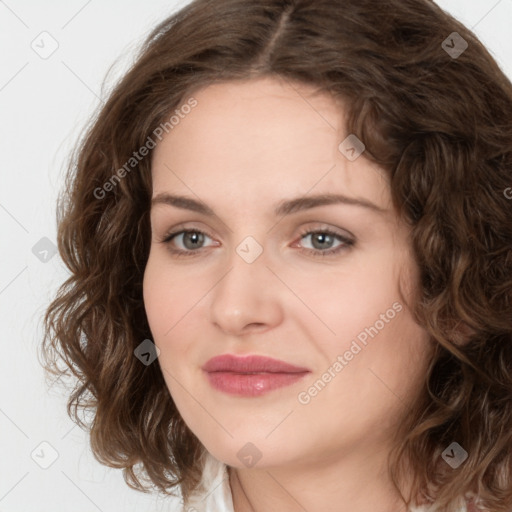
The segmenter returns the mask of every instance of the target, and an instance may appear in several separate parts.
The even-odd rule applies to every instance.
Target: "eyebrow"
[[[321,194],[317,195],[296,198],[282,201],[275,207],[274,214],[277,216],[285,216],[316,207],[335,204],[342,204],[363,207],[374,211],[378,213],[384,213],[386,210],[365,199],[349,197],[341,194]],[[208,216],[215,216],[214,211],[207,205],[190,197],[165,193],[161,193],[152,198],[151,205],[164,204],[193,211]]]

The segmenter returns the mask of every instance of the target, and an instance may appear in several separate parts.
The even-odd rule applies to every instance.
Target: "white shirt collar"
[[[204,466],[201,483],[196,491],[184,506],[183,512],[234,512],[234,510],[227,466],[213,457],[210,453],[205,450],[204,455]]]

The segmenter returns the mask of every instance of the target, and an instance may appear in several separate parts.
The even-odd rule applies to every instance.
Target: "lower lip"
[[[291,373],[273,373],[245,374],[229,372],[207,372],[207,376],[211,385],[216,389],[229,394],[243,396],[259,396],[276,389],[288,386],[302,379],[309,372]]]

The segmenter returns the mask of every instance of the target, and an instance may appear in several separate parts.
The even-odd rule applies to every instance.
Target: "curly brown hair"
[[[169,116],[199,89],[215,83],[271,76],[310,85],[342,99],[347,107],[346,130],[365,142],[365,156],[388,172],[394,206],[411,227],[411,242],[421,277],[420,297],[412,306],[417,322],[426,329],[435,344],[422,395],[396,437],[396,448],[390,458],[390,474],[396,486],[406,458],[414,474],[412,498],[418,502],[435,500],[442,511],[449,510],[457,496],[468,492],[478,494],[481,506],[496,512],[508,512],[512,506],[512,204],[504,192],[512,183],[512,85],[476,35],[430,0],[266,0],[195,0],[158,25],[146,40],[133,66],[119,82],[95,117],[73,156],[58,204],[58,250],[70,273],[45,313],[45,335],[40,352],[49,375],[71,375],[75,383],[67,404],[68,415],[89,431],[93,453],[102,464],[122,469],[128,486],[146,492],[150,486],[170,495],[178,489],[187,498],[200,481],[202,445],[183,421],[169,393],[158,365],[143,365],[134,355],[135,348],[151,335],[143,304],[142,281],[150,246],[151,155],[138,158],[163,122],[169,130]],[[440,459],[440,453],[454,438],[468,453],[468,459],[455,471]],[[89,426],[79,418],[79,410],[94,412]]]

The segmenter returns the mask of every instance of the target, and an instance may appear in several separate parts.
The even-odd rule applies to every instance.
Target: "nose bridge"
[[[275,292],[277,283],[270,283],[270,280],[276,280],[272,273],[267,266],[269,262],[263,246],[252,236],[246,236],[239,244],[234,247],[228,258],[229,270],[217,284],[212,291],[211,311],[212,321],[224,330],[234,333],[242,331],[246,326],[253,324],[272,324],[278,321],[281,313],[278,298]]]

